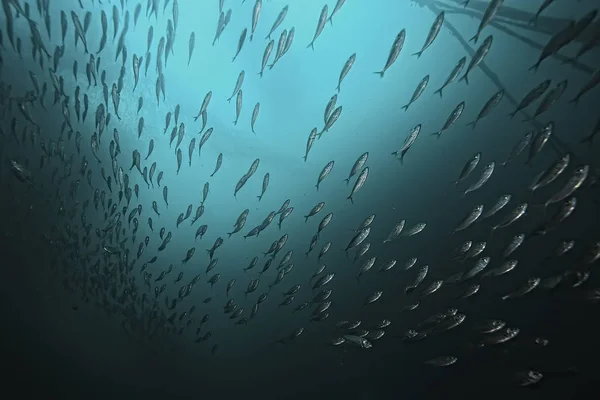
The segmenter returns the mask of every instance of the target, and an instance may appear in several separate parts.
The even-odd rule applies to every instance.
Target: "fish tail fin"
[[[396,157],[398,155],[398,151],[395,151],[390,154]]]
[[[439,94],[440,98],[442,98],[442,96],[443,88],[441,88],[437,90],[433,93],[435,94]]]
[[[339,83],[335,89],[337,92],[338,94],[340,91],[340,86]]]
[[[253,39],[253,33],[251,33],[249,40],[252,41]]]
[[[237,125],[237,121],[238,123],[237,118],[234,122],[233,120],[233,124],[236,125]]]
[[[572,99],[568,101],[568,104],[573,104],[578,105],[578,103],[580,98],[581,97],[577,96]]]
[[[468,126],[472,126],[472,129],[476,129],[475,128],[477,121],[477,120],[470,122],[467,124],[465,125]]]
[[[520,110],[516,110],[514,111],[507,114],[507,115],[510,119],[514,118],[519,111]]]
[[[306,155],[302,157],[305,163],[307,160],[307,155]]]
[[[405,110],[406,111],[407,111],[410,105],[410,104],[411,103],[407,104],[401,107],[401,109]]]
[[[467,85],[469,84],[468,74],[464,74],[466,75],[462,75],[464,76],[460,78],[459,82],[464,80]]]
[[[430,135],[432,136],[437,136],[437,139],[439,139],[441,135],[441,132],[435,132]]]
[[[417,59],[420,58],[423,52],[423,50],[419,51],[415,53],[412,54],[412,55],[417,57]]]
[[[349,199],[353,205],[353,199],[352,195],[348,196],[347,199]]]
[[[406,153],[403,153],[400,158],[399,160],[401,164],[402,165],[403,165],[403,161],[405,154]]]
[[[350,179],[351,178],[346,178],[348,179],[344,179],[344,183],[345,181],[348,186]]]
[[[227,99],[227,102],[230,103],[232,98],[233,97],[231,97]]]
[[[275,63],[271,64],[268,65],[269,69],[272,69],[274,67]]]
[[[307,48],[311,48],[314,52],[314,41],[310,43],[307,45]]]
[[[315,186],[318,192],[319,188],[319,184],[316,184]]]
[[[372,73],[380,75],[380,78],[383,78],[384,76],[385,71],[383,70],[381,71],[376,71]]]
[[[261,202],[262,196],[263,195],[258,195],[260,196],[257,196],[259,202],[260,200]]]
[[[260,77],[261,79],[263,76],[263,71],[259,72],[258,74]]]
[[[522,122],[528,122],[533,120],[535,118],[531,117],[524,117],[526,118],[522,119]]]
[[[538,69],[540,64],[540,61],[537,62],[528,69],[528,71],[533,71],[534,73],[537,72]]]
[[[330,24],[332,27],[332,19],[333,15],[331,15],[327,20]]]
[[[232,62],[234,62],[236,58],[236,57],[235,55],[232,59]]]
[[[305,224],[308,220],[309,218],[309,216],[304,216],[305,220]]]
[[[477,42],[479,37],[479,33],[475,34],[469,41],[470,42],[472,41],[475,45]]]

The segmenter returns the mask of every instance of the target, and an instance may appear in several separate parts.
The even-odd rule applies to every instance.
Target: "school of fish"
[[[520,104],[505,118],[512,118],[529,109],[520,141],[507,144],[506,160],[490,160],[481,152],[472,155],[456,172],[454,196],[473,204],[466,215],[449,215],[457,221],[453,232],[440,233],[439,241],[451,241],[456,251],[446,256],[448,265],[428,265],[426,254],[413,254],[408,258],[391,259],[378,256],[377,249],[402,249],[404,242],[426,230],[435,230],[435,220],[423,221],[404,216],[395,221],[378,220],[374,208],[352,232],[324,241],[321,233],[341,224],[318,189],[330,182],[336,160],[327,161],[314,181],[312,209],[298,209],[293,198],[281,197],[281,207],[258,217],[258,225],[247,224],[255,204],[270,194],[270,179],[280,171],[265,171],[259,156],[240,173],[237,181],[219,180],[219,171],[229,154],[219,153],[212,169],[197,174],[206,177],[200,201],[181,210],[175,222],[164,218],[171,196],[169,183],[177,180],[181,168],[194,168],[205,144],[218,132],[210,126],[211,103],[233,100],[234,125],[244,125],[250,133],[259,134],[261,102],[251,105],[251,121],[241,121],[245,74],[267,75],[291,51],[323,51],[319,38],[354,2],[342,0],[325,3],[316,19],[312,41],[294,45],[295,27],[285,27],[288,10],[301,2],[283,6],[274,21],[265,21],[260,12],[270,1],[208,0],[204,11],[215,11],[215,37],[178,36],[179,18],[192,1],[176,0],[99,0],[66,2],[2,0],[5,25],[0,32],[0,67],[30,57],[40,68],[26,70],[29,90],[18,94],[9,81],[0,81],[2,146],[17,145],[39,155],[39,161],[8,158],[7,164],[19,185],[28,185],[33,193],[44,192],[42,174],[49,173],[55,196],[47,202],[61,220],[46,237],[58,250],[49,263],[64,285],[79,301],[94,304],[121,319],[124,331],[149,346],[176,336],[205,347],[217,357],[219,346],[226,346],[210,325],[214,319],[228,318],[233,330],[255,323],[260,314],[289,316],[298,327],[289,332],[273,332],[269,345],[293,345],[308,335],[332,349],[368,349],[393,341],[413,342],[441,338],[451,329],[467,329],[473,336],[464,351],[439,355],[422,362],[439,368],[453,365],[471,351],[521,340],[521,328],[493,315],[465,311],[481,291],[492,291],[501,302],[524,302],[534,292],[566,292],[584,301],[600,301],[600,287],[585,286],[600,258],[600,238],[562,238],[556,247],[549,248],[545,260],[565,259],[560,270],[532,270],[529,278],[500,293],[494,284],[516,269],[531,268],[518,262],[528,243],[560,235],[562,224],[597,191],[597,170],[570,154],[559,154],[550,166],[535,165],[540,152],[549,152],[556,130],[554,121],[541,119],[567,93],[567,80],[557,82],[538,76],[538,68],[594,25],[598,12],[594,9],[550,38],[531,69],[531,87],[524,88]],[[239,71],[228,99],[215,98],[211,90],[202,95],[196,115],[182,115],[179,104],[168,104],[164,71],[174,51],[187,51],[187,67],[193,64],[200,51],[208,55],[228,26],[233,12],[249,16],[228,62],[236,62],[247,41],[265,41],[255,71]],[[437,105],[448,115],[441,127],[424,123],[403,128],[407,136],[397,150],[380,155],[364,150],[343,177],[349,189],[340,195],[351,204],[360,197],[369,197],[369,159],[373,157],[409,162],[410,150],[418,139],[441,145],[451,130],[474,130],[503,103],[504,90],[497,90],[480,106],[462,103]],[[494,49],[494,31],[489,26],[503,6],[503,0],[491,0],[475,32],[471,32],[474,56],[462,56],[447,65],[448,76],[441,76],[432,101],[443,100],[442,93],[459,84],[470,90],[469,77],[481,73],[479,66]],[[155,141],[128,154],[121,153],[120,128],[122,121],[137,118],[137,139],[146,134],[145,117],[120,113],[122,103],[134,104],[138,115],[151,100],[165,113],[164,130],[176,164],[162,166],[154,159]],[[372,85],[382,83],[398,63],[419,63],[420,56],[434,47],[447,17],[443,11],[433,19],[427,37],[413,37],[402,26],[395,37],[383,38],[390,50],[373,61]],[[307,134],[306,148],[297,149],[298,159],[306,161],[322,136],[336,129],[336,122],[345,116],[337,98],[357,62],[368,62],[355,53],[347,55],[321,121]],[[515,187],[513,193],[496,193],[496,202],[484,202],[476,196],[484,186],[489,193],[497,170],[515,162],[534,166],[540,173],[530,187]],[[219,261],[222,246],[231,240],[254,240],[267,230],[278,232],[276,239],[243,265],[222,265]],[[365,299],[352,315],[340,315],[332,305],[341,286],[334,286],[340,276],[354,276],[359,288],[351,291]],[[290,248],[286,222],[292,218],[315,224],[314,234],[304,239],[307,248]],[[229,186],[241,210],[223,210],[210,201],[211,186]],[[150,20],[146,48],[127,48],[127,35],[141,35],[134,30],[141,17]],[[434,76],[427,75],[414,84],[414,93],[402,108],[406,112],[422,98]],[[394,300],[398,312],[374,321],[370,310],[387,297]],[[49,130],[36,116],[41,108],[62,117],[60,132]],[[577,103],[600,84],[599,68],[569,101]],[[515,371],[519,385],[529,386],[542,380],[544,371]],[[203,215],[210,206],[232,225],[211,227],[203,223]],[[440,296],[438,313],[419,316],[420,304]],[[600,29],[584,44],[574,60],[599,47]],[[593,146],[600,129],[600,117],[592,132],[581,136],[581,145]],[[335,250],[346,252],[344,265],[329,264],[327,258]],[[172,240],[191,244],[184,254],[168,252]],[[382,290],[360,292],[365,278],[381,283]],[[86,33],[92,24],[102,28],[99,43],[92,42]],[[547,338],[524,338],[525,345],[546,347]],[[107,76],[104,64],[120,63],[120,75]],[[71,67],[60,62],[66,52],[78,54]],[[463,123],[461,117],[470,106],[475,112],[473,121]],[[464,236],[476,226],[486,226],[484,235]],[[499,243],[497,231],[511,232],[511,241]],[[135,94],[148,85],[155,90],[151,98]],[[414,55],[403,50],[408,42],[420,43]],[[23,40],[31,40],[31,54],[23,53]],[[534,229],[525,231],[523,220],[534,220]],[[553,2],[545,0],[537,16]]]

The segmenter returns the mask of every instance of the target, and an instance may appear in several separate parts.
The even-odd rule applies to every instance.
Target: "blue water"
[[[125,42],[128,53],[118,121],[109,95],[110,121],[100,143],[100,166],[89,149],[96,108],[103,100],[101,84],[87,88],[84,47],[75,45],[70,10],[75,10],[83,24],[84,14],[76,2],[51,2],[52,36],[48,39],[42,18],[38,26],[50,54],[60,43],[60,9],[67,11],[69,25],[64,55],[55,74],[64,77],[64,92],[70,96],[78,85],[91,99],[86,123],[76,121],[71,100],[71,121],[83,135],[81,157],[64,134],[66,156],[74,155],[72,171],[82,182],[75,198],[70,198],[68,181],[57,187],[50,175],[62,162],[53,156],[41,170],[39,141],[58,141],[62,119],[59,106],[52,107],[53,90],[47,71],[32,60],[28,26],[22,17],[15,20],[15,35],[23,39],[22,58],[12,51],[4,34],[2,82],[12,85],[12,94],[33,90],[26,69],[49,83],[45,111],[37,105],[32,113],[42,128],[35,146],[17,143],[10,132],[10,116],[2,117],[1,155],[21,162],[32,170],[35,190],[16,185],[5,167],[1,179],[10,194],[3,207],[12,229],[19,229],[18,265],[23,266],[6,290],[7,299],[24,298],[23,305],[7,311],[21,335],[5,342],[30,364],[24,370],[54,393],[98,398],[169,394],[289,399],[310,396],[314,398],[423,398],[434,391],[430,386],[453,387],[479,373],[466,362],[451,372],[422,369],[422,362],[467,341],[468,331],[451,332],[436,343],[421,343],[409,349],[397,336],[424,318],[451,306],[454,296],[431,296],[419,307],[417,316],[399,312],[408,302],[402,292],[417,271],[400,272],[402,263],[410,257],[419,257],[418,266],[430,264],[429,280],[446,278],[463,267],[449,261],[449,252],[466,239],[489,240],[489,251],[496,254],[515,233],[531,231],[543,216],[536,211],[515,230],[489,237],[489,226],[479,224],[467,233],[449,236],[460,219],[477,204],[491,205],[502,193],[513,193],[512,206],[524,201],[536,202],[524,188],[558,157],[555,147],[547,146],[531,168],[523,166],[526,156],[497,171],[484,188],[462,199],[466,181],[458,190],[453,184],[466,161],[477,152],[483,152],[480,167],[494,160],[499,165],[524,133],[553,120],[562,151],[573,150],[577,164],[597,162],[598,148],[579,144],[597,120],[598,90],[585,96],[578,107],[567,104],[591,75],[549,58],[535,74],[528,70],[541,52],[491,26],[485,28],[478,43],[491,33],[495,41],[485,61],[507,91],[499,106],[473,130],[465,125],[476,118],[483,104],[500,88],[478,67],[469,74],[469,84],[455,81],[444,90],[442,99],[435,93],[460,58],[471,55],[447,27],[451,23],[467,41],[476,31],[480,18],[448,12],[439,36],[420,58],[411,55],[420,50],[437,13],[412,1],[347,1],[309,50],[324,0],[264,1],[253,40],[248,37],[238,57],[232,62],[242,28],[251,29],[252,1],[225,0],[223,10],[232,9],[231,21],[216,44],[212,46],[219,14],[217,1],[179,0],[179,19],[173,51],[164,70],[166,99],[156,102],[156,45],[166,31],[172,0],[163,15],[161,2],[157,18],[145,16],[145,1],[137,25],[133,24],[134,1],[125,5],[131,16]],[[68,224],[83,235],[79,211],[73,221],[55,214],[63,197],[67,210],[93,198],[93,191],[79,172],[82,155],[90,162],[94,187],[106,190],[99,167],[112,176],[108,148],[115,127],[119,131],[121,150],[117,161],[141,191],[121,221],[131,239],[126,216],[139,203],[143,208],[135,243],[127,242],[131,262],[146,235],[151,243],[133,269],[137,287],[153,299],[156,277],[172,263],[174,270],[164,281],[169,286],[158,300],[161,311],[168,317],[164,297],[175,298],[181,286],[198,274],[203,275],[192,294],[176,307],[179,314],[195,304],[194,325],[153,346],[123,333],[121,313],[108,313],[60,287],[64,275],[54,276],[45,264],[52,257],[74,266],[71,250],[45,242]],[[278,307],[282,293],[298,282],[302,287],[293,305],[310,300],[315,293],[306,282],[321,263],[335,275],[330,319],[320,324],[309,322],[309,310],[292,315],[292,308]],[[391,318],[393,329],[368,352],[346,352],[327,346],[337,320],[361,319],[365,324]],[[101,35],[100,9],[108,15],[108,43],[99,56],[109,89],[119,76],[121,57],[115,62],[116,39],[113,43],[112,5],[117,4],[123,27],[123,14],[118,1],[85,2],[93,20],[86,35],[89,50],[96,52]],[[394,258],[399,264],[387,277],[375,272],[356,283],[359,262],[353,264],[343,251],[363,218],[376,213],[369,239],[372,245],[367,257],[378,256],[377,268]],[[543,79],[570,80],[565,96],[533,125],[520,121],[537,108],[537,103],[510,121],[506,116],[519,100]],[[273,290],[255,318],[246,326],[236,326],[223,311],[226,282],[237,279],[231,295],[248,316],[256,299],[276,277],[275,267],[288,249],[293,249],[293,271]],[[533,300],[526,309],[504,308],[488,300],[460,305],[473,320],[506,314],[523,326],[543,324],[551,310],[544,301]],[[258,75],[268,32],[282,7],[289,4],[289,13],[274,34],[273,58],[281,30],[295,28],[295,39],[289,51],[262,78]],[[353,52],[357,59],[341,86],[337,104],[343,107],[341,118],[314,145],[305,163],[303,158],[310,130],[324,128],[324,108],[335,91],[343,64]],[[283,234],[290,235],[286,245],[261,279],[259,290],[245,298],[247,280],[256,278],[266,259],[261,255]],[[564,229],[572,236],[585,238],[597,219],[591,199],[582,195],[579,218]],[[168,143],[175,116],[165,133],[165,114],[178,105],[186,133],[180,147],[184,157],[178,174],[174,143]],[[278,231],[277,218],[258,238],[242,238],[288,198],[295,210]],[[368,151],[369,180],[351,202],[347,199],[355,179],[344,183],[357,157]],[[592,8],[591,2],[557,1],[543,15],[558,18],[579,18]],[[423,233],[388,244],[382,243],[394,225],[404,218],[408,228],[421,221],[428,224]],[[207,92],[212,91],[207,126],[215,130],[198,157],[201,122],[194,119]],[[226,241],[217,251],[219,281],[211,291],[204,272],[209,260],[205,253],[219,236]],[[191,227],[188,219],[176,228],[177,216],[193,204],[192,219],[201,200],[205,181],[211,185],[203,216]],[[383,69],[395,36],[404,28],[408,34],[401,54],[382,79],[375,72]],[[153,187],[148,188],[135,169],[129,171],[132,152],[137,149],[142,157],[141,168],[157,163]],[[523,251],[521,262],[532,265],[562,238],[557,236]],[[401,148],[410,129],[421,123],[421,133],[401,164],[389,154]],[[532,275],[524,267],[491,289],[492,294],[504,293]],[[439,131],[452,109],[463,100],[467,104],[460,120],[437,139],[429,134]],[[245,71],[242,111],[235,126],[235,97],[227,103],[241,70]],[[100,243],[93,230],[105,226],[104,215],[90,205],[85,216],[93,225],[90,252]],[[322,218],[329,212],[335,215],[309,257],[304,256]],[[208,343],[193,343],[198,322],[205,313],[212,315],[202,332],[213,331]],[[234,198],[235,185],[257,157],[261,164],[253,177]],[[429,73],[431,79],[424,93],[407,111],[403,110],[421,79]],[[143,283],[140,267],[155,254],[160,258],[146,270],[154,276],[149,291]],[[505,1],[504,6],[535,13],[540,2]],[[238,216],[247,207],[250,211],[243,231],[227,239]],[[506,25],[543,46],[550,36]],[[161,226],[174,235],[165,252],[157,253]],[[304,326],[304,334],[284,347],[271,343]],[[152,24],[154,31],[148,75],[144,75],[148,29]],[[382,302],[364,309],[364,298],[375,290],[384,290]],[[134,90],[132,55],[143,56],[138,87]],[[317,176],[332,159],[335,168],[316,190]],[[161,184],[169,187],[168,209],[156,181],[159,170],[165,173]],[[597,48],[579,60],[587,66],[599,65]],[[320,200],[327,206],[306,223],[303,217]],[[254,135],[249,124],[255,103],[261,102]],[[257,200],[265,173],[270,174],[269,186],[261,202]],[[188,67],[188,38],[193,31],[197,42]],[[190,139],[197,140],[190,168],[187,163]],[[193,239],[199,225],[209,226],[204,239]],[[332,249],[319,262],[317,252],[329,241]],[[223,153],[223,167],[211,178],[218,154]],[[188,264],[180,263],[191,246],[197,251]],[[241,271],[257,255],[259,264],[246,274]],[[482,362],[491,369],[499,355],[491,354]],[[138,119],[143,115],[145,128],[138,140]],[[150,139],[156,144],[152,155],[145,161]],[[76,81],[73,76],[72,65],[76,59],[80,67]],[[441,9],[455,1],[428,2]],[[570,45],[564,53],[573,56],[579,47]],[[153,200],[158,202],[160,218],[151,210]],[[144,97],[144,108],[137,114],[138,97]],[[117,201],[118,182],[113,182],[113,201]],[[171,283],[182,270],[185,278],[179,283]],[[40,17],[31,1],[31,18]],[[153,219],[154,233],[146,223],[148,216]],[[486,2],[471,0],[473,8]],[[336,2],[327,1],[330,13]],[[209,295],[212,303],[201,303]]]

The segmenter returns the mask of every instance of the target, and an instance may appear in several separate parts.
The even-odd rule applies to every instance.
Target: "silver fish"
[[[478,181],[477,181],[467,188],[463,195],[463,197],[469,193],[479,189],[489,180],[493,173],[495,168],[495,163],[493,161],[486,165]]]
[[[327,19],[328,12],[328,8],[327,4],[325,4],[321,11],[316,29],[315,33],[312,40],[308,45],[307,48],[311,47],[314,51],[314,43],[318,37],[319,37],[323,30],[325,26]]]
[[[428,73],[422,80],[421,80],[415,89],[412,95],[410,101],[405,105],[401,107],[406,111],[407,111],[410,105],[411,105],[419,98],[426,88],[429,82],[430,77]]]
[[[348,184],[351,178],[359,172],[362,168],[368,159],[369,154],[370,153],[366,152],[362,154],[358,158],[353,165],[348,177],[344,181]]]
[[[428,265],[424,265],[426,266],[421,267],[415,279],[411,285],[406,287],[405,289],[405,293],[407,294],[413,292],[423,281],[427,275],[429,269]]]
[[[522,245],[525,239],[525,234],[521,233],[514,236],[506,247],[502,252],[502,256],[503,258],[507,258]]]
[[[347,75],[351,69],[356,59],[356,53],[353,53],[344,64],[344,65],[340,73],[340,75],[338,80],[338,84],[335,90],[339,93],[340,91],[340,87],[342,82]]]
[[[464,110],[465,102],[461,102],[455,107],[447,118],[441,130],[438,131],[431,134],[433,136],[437,136],[438,140],[440,138],[442,133],[452,126],[461,116]]]
[[[493,36],[489,35],[484,41],[481,46],[477,49],[469,64],[465,73],[460,79],[459,81],[464,80],[469,85],[469,81],[468,76],[470,72],[480,64],[488,53],[493,43]]]
[[[369,167],[365,167],[361,172],[358,177],[354,185],[350,194],[347,198],[348,199],[353,203],[353,196],[362,188],[366,181],[368,177],[369,173]]]
[[[580,188],[587,178],[589,173],[589,165],[584,165],[576,168],[573,174],[560,190],[550,197],[544,204],[544,209],[546,209],[549,205],[563,200],[570,196],[579,188]]]
[[[466,57],[462,57],[453,68],[450,73],[443,85],[433,93],[439,93],[441,99],[442,98],[443,90],[444,89],[449,85],[456,80],[456,79],[460,74],[464,68],[466,64]]]
[[[459,176],[457,180],[455,181],[455,185],[457,185],[463,180],[467,178],[478,165],[480,161],[482,154],[481,152],[478,152],[469,159],[466,163],[461,171]]]
[[[487,9],[484,13],[481,21],[479,25],[476,34],[469,40],[477,43],[479,36],[484,28],[491,22],[501,7],[504,0],[492,0],[488,5]]]
[[[333,161],[329,161],[323,168],[319,174],[317,183],[315,186],[318,192],[318,190],[321,183],[329,174],[333,168],[335,164],[335,162]]]
[[[538,277],[534,277],[527,280],[524,285],[515,291],[501,297],[503,301],[504,300],[512,299],[516,298],[521,297],[529,293],[539,286],[541,279]]]
[[[262,0],[256,0],[253,10],[252,15],[250,41],[252,41],[253,37],[259,18],[261,12],[262,4]]]
[[[568,167],[570,160],[570,154],[568,153],[559,159],[549,168],[536,177],[535,181],[531,184],[530,189],[533,191],[548,185],[555,181],[566,169]]]
[[[438,15],[434,21],[429,31],[428,35],[424,44],[421,50],[413,54],[419,58],[427,48],[429,48],[434,41],[438,35],[444,22],[445,14],[442,10]]]
[[[416,140],[421,130],[421,124],[416,125],[409,133],[405,140],[403,145],[401,149],[393,152],[391,154],[396,157],[400,153],[400,161],[402,164],[405,155],[412,146]]]
[[[491,98],[487,101],[479,113],[475,120],[467,124],[467,126],[472,126],[473,131],[480,120],[488,115],[492,110],[496,108],[501,101],[504,95],[504,90],[502,89],[497,92],[493,94]]]
[[[483,205],[476,205],[461,221],[458,225],[454,230],[453,233],[466,229],[470,226],[482,215],[484,207]]]
[[[518,205],[500,222],[492,227],[492,232],[498,229],[507,227],[511,225],[518,220],[525,216],[528,207],[528,203],[523,203]]]
[[[406,30],[402,29],[398,34],[395,39],[389,53],[386,63],[384,67],[381,71],[374,72],[375,74],[379,74],[382,79],[385,73],[392,65],[397,59],[403,47],[405,41],[406,35]]]
[[[517,157],[530,145],[534,135],[534,131],[530,131],[525,134],[523,138],[521,139],[515,144],[506,160],[502,164],[502,166],[506,166],[510,161]]]

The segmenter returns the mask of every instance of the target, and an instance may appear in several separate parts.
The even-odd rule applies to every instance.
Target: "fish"
[[[281,25],[285,18],[287,14],[289,7],[288,5],[285,5],[281,10],[273,24],[268,34],[265,38],[266,39],[271,40],[271,36],[277,28]]]
[[[482,17],[482,19],[477,29],[476,33],[470,40],[476,44],[482,31],[486,26],[490,24],[493,19],[498,12],[502,5],[504,0],[491,0]]]
[[[492,161],[485,166],[483,171],[478,180],[466,189],[464,193],[463,192],[463,197],[469,193],[479,189],[486,183],[488,182],[492,175],[495,169],[495,162]]]
[[[246,37],[247,33],[247,28],[244,28],[242,31],[238,40],[238,43],[236,52],[232,59],[232,62],[234,62],[242,49],[245,42]]]
[[[499,197],[496,201],[481,217],[481,219],[485,219],[491,217],[496,214],[501,210],[510,202],[512,198],[512,194],[504,194]]]
[[[317,183],[315,186],[318,192],[318,190],[320,185],[323,180],[329,175],[333,168],[335,164],[335,162],[333,161],[329,161],[323,168],[320,173],[318,177]]]
[[[536,100],[542,96],[548,89],[551,83],[551,79],[548,79],[543,81],[536,86],[527,93],[519,103],[516,107],[514,111],[507,115],[512,118],[519,112],[526,108]]]
[[[425,265],[419,269],[418,273],[413,282],[413,283],[405,288],[405,294],[408,294],[414,291],[423,281],[427,275],[429,270],[429,266]]]
[[[554,162],[548,169],[539,174],[529,188],[532,192],[540,188],[547,186],[553,182],[565,171],[569,164],[571,155],[568,153],[563,156]]]
[[[553,133],[554,129],[554,122],[549,122],[536,134],[532,141],[530,145],[529,156],[526,164],[531,165],[534,158],[545,146]]]
[[[586,83],[573,99],[569,100],[569,104],[578,104],[581,98],[582,97],[591,90],[600,84],[600,68],[598,68],[593,74],[589,81]]]
[[[456,80],[464,68],[466,64],[466,57],[462,57],[453,68],[442,86],[433,93],[439,94],[440,98],[442,98],[443,90],[449,85]]]
[[[466,84],[469,84],[469,78],[468,80],[469,73],[473,71],[484,59],[490,50],[492,46],[493,42],[493,36],[489,35],[484,41],[478,49],[477,49],[470,62],[465,73],[459,80],[460,81],[464,80]]]
[[[195,33],[193,30],[190,34],[188,42],[188,67],[190,64],[191,60],[195,46]]]
[[[356,59],[356,53],[353,53],[347,60],[344,64],[339,76],[338,83],[337,87],[334,89],[339,93],[340,91],[340,87],[342,82],[347,75],[351,69]]]
[[[327,16],[328,14],[328,8],[327,4],[325,4],[322,9],[320,13],[316,29],[312,41],[308,44],[307,48],[311,48],[314,52],[314,44],[317,39],[321,34],[325,26],[326,22],[328,18]]]
[[[514,291],[506,295],[502,296],[502,300],[507,300],[516,298],[524,296],[532,291],[540,285],[541,279],[538,277],[534,277],[528,279],[521,287]]]
[[[265,67],[267,66],[269,58],[272,52],[274,45],[274,40],[270,40],[265,49],[263,55],[261,65],[261,69],[259,73],[258,73],[261,78],[263,77]]]
[[[383,69],[379,71],[374,72],[374,74],[378,74],[382,79],[385,73],[394,63],[397,59],[404,45],[405,40],[406,36],[406,30],[402,29],[398,34],[395,39],[393,43],[387,58],[386,63]]]
[[[438,131],[431,134],[433,136],[437,136],[438,140],[440,138],[442,133],[448,129],[459,119],[463,112],[465,107],[465,102],[463,101],[458,104],[455,107],[447,118],[442,128]]]
[[[418,99],[425,90],[429,82],[430,77],[428,73],[422,80],[421,80],[415,89],[412,95],[410,101],[405,105],[401,107],[406,111],[407,111],[410,106],[411,105]]]
[[[462,169],[458,178],[455,182],[455,186],[458,186],[458,184],[469,176],[475,170],[479,163],[481,159],[482,153],[478,152],[473,155],[465,164]]]
[[[332,25],[332,19],[334,15],[338,12],[345,3],[346,0],[337,0],[333,10],[331,14],[327,20],[328,21],[330,22],[330,25]]]
[[[458,226],[454,229],[453,233],[466,229],[470,226],[476,221],[480,218],[483,212],[484,206],[480,204],[475,206],[459,223]]]
[[[598,118],[591,133],[583,138],[584,139],[581,139],[580,143],[587,143],[590,147],[591,145],[592,147],[594,138],[600,133],[600,118]]]
[[[417,138],[421,130],[421,124],[416,125],[409,133],[404,142],[403,147],[399,150],[390,153],[395,157],[400,153],[400,161],[402,165],[404,157],[409,150],[413,145]]]
[[[367,161],[369,156],[369,152],[364,152],[357,158],[351,169],[350,174],[349,172],[348,178],[344,179],[347,185],[348,184],[349,184],[350,179],[358,173],[363,167]]]
[[[254,127],[259,114],[260,108],[260,102],[257,102],[254,107],[253,110],[251,120],[251,129],[254,134],[256,134]]]
[[[534,136],[535,131],[528,131],[518,142],[516,142],[508,156],[506,160],[502,164],[502,166],[506,166],[509,162],[520,155],[531,143]]]
[[[504,90],[502,89],[492,95],[488,100],[480,111],[477,117],[474,121],[468,123],[467,126],[472,126],[473,131],[480,120],[488,115],[492,110],[496,108],[501,101],[504,95]]]
[[[438,15],[430,28],[428,35],[424,44],[420,51],[412,54],[418,58],[420,58],[424,51],[432,45],[439,33],[444,22],[445,14],[442,10]]]
[[[589,174],[589,165],[581,165],[576,167],[574,171],[569,179],[561,188],[561,189],[548,198],[543,204],[544,210],[546,210],[548,206],[557,202],[564,200],[572,195],[575,191],[581,187],[587,178]]]
[[[528,208],[528,203],[521,203],[514,208],[502,221],[495,225],[491,228],[493,232],[498,229],[507,227],[511,225],[525,216]]]
[[[353,203],[353,197],[364,185],[365,184],[369,174],[369,167],[365,167],[361,172],[358,177],[354,185],[350,194],[347,198],[348,199]]]
[[[253,8],[251,24],[251,32],[249,40],[252,41],[254,33],[256,29],[257,25],[260,15],[262,7],[262,0],[256,0],[255,4]]]

